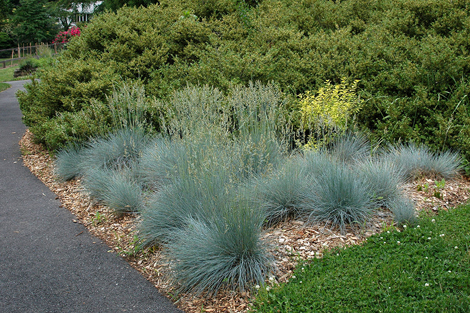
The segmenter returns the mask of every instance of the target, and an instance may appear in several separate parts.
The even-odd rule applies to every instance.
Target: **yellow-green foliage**
[[[360,109],[362,101],[356,92],[357,86],[359,79],[349,85],[344,77],[340,84],[332,85],[331,81],[327,80],[324,87],[321,87],[316,94],[308,91],[304,94],[299,95],[300,101],[300,109],[303,131],[310,134],[307,142],[304,148],[316,148],[331,141],[335,134],[344,133],[348,126],[348,122],[354,114],[358,113]]]

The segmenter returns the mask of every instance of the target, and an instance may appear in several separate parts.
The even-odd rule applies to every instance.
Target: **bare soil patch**
[[[230,291],[220,292],[217,297],[205,298],[185,294],[174,297],[168,278],[171,267],[158,248],[139,249],[135,229],[139,219],[137,215],[128,214],[120,217],[115,216],[111,210],[93,201],[84,193],[79,180],[62,183],[56,180],[53,171],[53,159],[43,147],[34,143],[32,134],[27,130],[20,142],[24,165],[58,196],[63,206],[72,212],[76,217],[75,222],[83,224],[93,234],[105,242],[109,247],[109,251],[120,255],[181,309],[186,312],[246,312],[249,307],[252,294],[256,290],[241,293]],[[332,229],[325,225],[315,225],[307,226],[301,221],[287,221],[265,231],[264,238],[268,243],[275,260],[277,270],[270,279],[268,285],[288,281],[298,261],[322,257],[323,250],[339,246],[359,244],[371,235],[381,232],[384,228],[393,227],[393,218],[391,212],[385,209],[378,211],[364,227],[356,229],[349,228],[344,236],[337,229]],[[424,178],[404,186],[405,191],[414,201],[418,211],[424,210],[432,214],[437,214],[441,211],[467,202],[470,195],[470,181],[466,178],[460,177],[450,181],[446,181],[444,186],[429,178]]]

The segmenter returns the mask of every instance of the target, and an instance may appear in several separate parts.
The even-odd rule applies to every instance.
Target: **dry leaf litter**
[[[33,142],[33,136],[28,129],[20,142],[24,165],[57,195],[63,206],[72,212],[77,217],[72,221],[84,225],[91,233],[105,242],[111,248],[108,252],[120,255],[181,309],[186,312],[245,312],[249,309],[253,291],[241,292],[227,291],[219,292],[218,296],[207,298],[183,294],[175,298],[167,275],[171,269],[158,248],[138,249],[135,228],[139,216],[128,214],[118,217],[113,214],[111,210],[91,200],[83,191],[79,179],[63,183],[56,180],[53,171],[53,160],[46,150]],[[276,271],[266,284],[277,284],[289,280],[298,261],[322,257],[322,250],[335,247],[358,244],[370,236],[380,232],[386,227],[393,227],[393,217],[390,211],[384,209],[377,212],[364,228],[356,229],[348,228],[346,234],[341,234],[338,229],[333,229],[327,225],[306,225],[302,222],[294,220],[286,221],[275,227],[266,230],[263,236],[268,243],[269,249],[275,260]],[[414,199],[417,210],[425,210],[437,214],[441,211],[467,202],[469,197],[470,183],[466,178],[460,177],[451,181],[446,181],[444,188],[437,186],[435,180],[426,178],[404,185],[404,191]]]

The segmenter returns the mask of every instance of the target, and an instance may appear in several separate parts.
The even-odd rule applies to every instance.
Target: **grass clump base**
[[[418,146],[413,144],[409,144],[390,148],[387,158],[397,165],[407,178],[411,180],[423,176],[433,176],[448,179],[456,176],[461,169],[461,158],[458,153],[447,151],[439,153],[432,152],[427,146]]]
[[[213,216],[210,221],[205,222],[191,218],[187,221],[185,228],[174,233],[174,238],[167,246],[167,254],[172,261],[174,272],[173,278],[180,290],[186,292],[214,294],[218,292],[220,288],[226,287],[243,291],[255,284],[263,284],[268,274],[272,270],[269,256],[260,237],[262,218],[260,214],[257,218],[246,205],[238,203],[233,206],[227,206],[225,211]]]
[[[254,190],[254,198],[256,202],[265,215],[265,224],[268,226],[276,224],[289,218],[294,218],[298,217],[300,212],[304,205],[306,200],[306,195],[308,188],[305,182],[307,175],[305,170],[300,163],[300,159],[290,160],[272,175],[266,178],[256,179],[254,185],[248,186]]]
[[[302,214],[306,215],[309,222],[327,222],[339,226],[343,233],[346,225],[347,224],[353,224],[360,225],[367,220],[372,211],[368,185],[363,179],[345,165],[340,163],[332,162],[317,176],[312,178],[310,184],[311,186],[307,196],[309,200],[303,209]]]
[[[67,181],[77,177],[83,174],[82,169],[80,165],[83,151],[82,152],[83,147],[78,145],[71,145],[70,147],[61,150],[57,152],[56,156],[55,169],[55,174],[57,178],[61,181]]]
[[[1,92],[11,87],[10,86],[10,85],[5,83],[1,83],[0,81],[0,92]]]
[[[419,226],[403,226],[400,231],[394,229],[371,237],[363,245],[334,249],[324,254],[323,259],[314,259],[311,263],[299,266],[290,282],[270,290],[261,290],[253,306],[253,312],[415,312],[468,312],[470,308],[470,263],[468,242],[470,237],[470,205],[443,212],[437,217],[425,217],[419,220]]]

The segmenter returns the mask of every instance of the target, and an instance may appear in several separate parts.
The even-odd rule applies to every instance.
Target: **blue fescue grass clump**
[[[227,201],[227,180],[223,173],[220,171],[210,175],[200,176],[196,178],[187,177],[184,179],[180,179],[171,184],[166,185],[158,192],[153,197],[142,211],[142,220],[139,226],[141,237],[145,240],[146,244],[152,244],[171,241],[173,237],[174,232],[185,228],[187,219],[190,217],[198,218],[205,221],[215,215],[219,214],[219,208],[223,207]]]
[[[213,215],[218,213],[218,207],[223,207],[229,191],[233,187],[235,182],[230,155],[230,150],[217,144],[217,139],[208,136],[185,140],[174,139],[171,143],[166,140],[162,146],[154,146],[144,154],[144,158],[139,171],[150,171],[145,181],[149,184],[152,178],[158,179],[159,183],[153,196],[142,211],[142,221],[139,228],[142,236],[147,244],[171,241],[173,231],[185,228],[188,217],[195,217],[204,220]]]
[[[346,163],[354,163],[355,161],[359,161],[369,157],[371,152],[370,147],[370,143],[364,135],[360,134],[348,133],[343,134],[343,135],[336,137],[329,151],[330,154],[341,162]]]
[[[239,188],[240,182],[236,168],[240,165],[239,159],[231,154],[232,145],[227,147],[215,145],[210,137],[174,142],[175,149],[171,157],[166,160],[172,166],[162,165],[166,170],[158,169],[158,172],[169,172],[168,181],[162,185],[142,211],[142,218],[139,227],[140,236],[147,245],[160,244],[166,247],[166,254],[172,263],[173,281],[179,291],[210,294],[218,292],[220,288],[245,289],[249,283],[262,283],[270,267],[260,235],[263,216],[259,211],[253,209],[252,202],[247,196],[242,196],[246,190]]]
[[[265,216],[265,225],[270,226],[276,224],[289,218],[294,218],[298,216],[306,200],[306,195],[308,188],[306,182],[307,174],[301,162],[300,158],[295,158],[288,161],[274,173],[267,177],[255,179],[254,183],[248,186],[252,189],[257,206],[261,209]]]
[[[449,151],[439,153],[435,153],[425,146],[417,146],[413,144],[409,144],[407,145],[401,145],[397,147],[391,147],[387,157],[400,168],[402,169],[408,179],[413,179],[422,176],[429,176],[433,175],[438,177],[442,177],[446,179],[452,178],[459,173],[461,166],[461,157],[456,153]]]
[[[274,134],[265,130],[255,129],[248,133],[244,133],[236,140],[231,145],[233,164],[235,164],[234,173],[239,179],[243,180],[262,175],[271,172],[279,166],[283,159],[283,154],[281,145],[273,135]]]
[[[308,150],[310,151],[305,151],[300,166],[303,167],[306,174],[312,176],[316,176],[321,174],[325,169],[330,167],[332,163],[338,162],[337,160],[331,157],[331,155],[325,150]]]
[[[85,171],[89,168],[99,168],[118,169],[126,167],[132,167],[141,154],[143,149],[146,147],[150,139],[143,129],[139,128],[123,128],[111,133],[107,136],[100,138],[96,138],[90,141],[86,150],[83,151],[82,160],[83,167]]]
[[[405,179],[404,174],[398,166],[386,159],[380,158],[376,158],[368,158],[358,163],[357,171],[361,174],[366,182],[367,182],[370,189],[370,196],[374,205],[378,207],[382,206],[389,207],[390,203],[402,194],[401,193],[400,186],[404,185]]]
[[[389,203],[389,207],[394,215],[394,220],[398,225],[402,225],[407,224],[411,225],[415,224],[416,220],[417,220],[415,208],[414,204],[412,200],[402,195],[395,198]]]
[[[113,183],[114,171],[106,168],[94,167],[88,167],[84,172],[82,180],[84,190],[87,192],[90,197],[98,201],[103,201],[110,184]]]
[[[393,229],[370,237],[364,244],[345,248],[339,248],[325,252],[322,259],[314,259],[308,264],[298,266],[292,279],[287,283],[270,290],[260,290],[251,312],[442,312],[470,312],[470,260],[469,256],[470,220],[470,204],[465,206],[443,211],[437,216],[423,217],[418,220],[419,224],[403,226],[400,232]]]
[[[137,174],[142,185],[149,189],[156,190],[169,183],[171,183],[172,176],[177,166],[177,162],[178,150],[184,149],[184,146],[176,144],[165,138],[155,138],[143,149],[137,169]]]
[[[115,214],[120,215],[124,213],[135,212],[139,211],[143,206],[142,190],[138,183],[135,179],[135,175],[132,168],[122,169],[119,171],[105,168],[93,167],[86,170],[83,176],[83,187],[90,197],[104,204],[114,210]]]
[[[180,291],[213,294],[224,288],[244,290],[251,283],[262,284],[271,267],[261,236],[262,229],[289,218],[302,218],[311,223],[320,222],[337,227],[344,233],[347,225],[364,225],[374,209],[380,206],[387,206],[393,211],[397,224],[413,223],[414,209],[412,203],[402,197],[399,186],[416,171],[430,168],[432,172],[448,177],[458,170],[458,158],[452,153],[433,154],[424,148],[400,147],[385,155],[371,156],[370,144],[362,135],[349,133],[337,138],[330,146],[316,151],[302,151],[296,156],[287,157],[288,144],[293,137],[285,108],[285,96],[273,85],[251,84],[247,87],[233,86],[227,95],[212,87],[188,87],[174,94],[168,103],[155,102],[161,112],[161,137],[151,138],[146,131],[146,124],[141,109],[145,104],[142,90],[137,88],[122,91],[122,97],[115,93],[109,103],[117,104],[115,109],[110,108],[117,130],[104,137],[93,139],[85,148],[64,150],[58,159],[60,176],[65,180],[82,174],[84,187],[92,197],[113,209],[117,214],[140,212],[139,236],[146,245],[158,244],[167,248],[165,252],[172,263],[174,272],[173,281]]]
[[[346,224],[351,224],[362,225],[368,218],[372,212],[371,201],[369,194],[370,188],[365,180],[359,175],[345,164],[332,162],[328,166],[324,168],[320,174],[313,176],[309,183],[310,187],[307,195],[308,201],[303,209],[302,214],[306,217],[309,222],[326,222],[338,226],[343,234]]]
[[[131,173],[127,172],[121,172],[113,171],[111,177],[112,180],[108,182],[105,192],[102,195],[102,200],[105,205],[113,210],[115,214],[120,215],[124,213],[138,212],[142,208],[143,204],[142,189],[133,178]]]
[[[214,294],[222,288],[237,289],[241,291],[246,290],[250,284],[258,284],[263,285],[266,277],[271,270],[271,260],[260,237],[260,233],[262,221],[262,216],[251,210],[246,203],[236,201],[232,198],[219,208],[219,212],[206,221],[191,217],[186,223],[186,227],[175,232],[173,240],[167,245],[167,254],[172,262],[172,268],[174,272],[173,278],[180,291],[188,292]]]
[[[82,156],[84,147],[79,145],[73,145],[69,147],[61,150],[57,152],[56,157],[54,172],[57,177],[60,181],[67,181],[75,178],[83,174],[82,166],[81,168]]]

